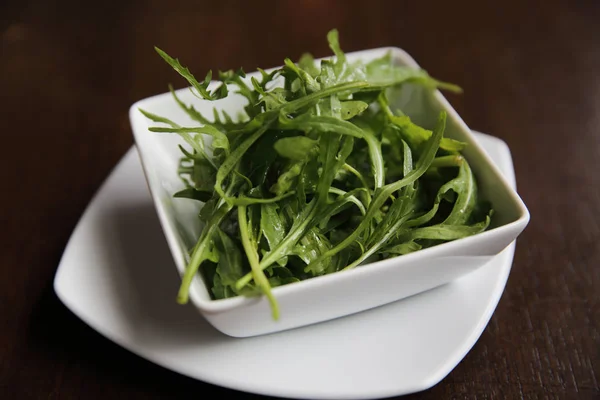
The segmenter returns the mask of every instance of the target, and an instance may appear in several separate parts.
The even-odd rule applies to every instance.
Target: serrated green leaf
[[[196,93],[192,92],[202,99],[209,100],[216,100],[222,98],[222,94],[218,90],[211,93],[207,90],[211,77],[211,71],[207,74],[204,82],[202,83],[198,82],[194,76],[187,67],[184,67],[179,61],[179,60],[170,56],[165,52],[159,48],[155,46],[156,52],[178,73],[187,80],[190,85],[196,90]]]

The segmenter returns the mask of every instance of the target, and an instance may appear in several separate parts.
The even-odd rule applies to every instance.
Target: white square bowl
[[[445,136],[468,143],[463,154],[469,162],[478,181],[481,196],[491,202],[495,212],[490,228],[483,233],[353,269],[273,288],[273,294],[278,300],[281,312],[280,319],[273,321],[268,302],[264,297],[241,297],[213,300],[200,273],[196,275],[190,288],[190,300],[205,318],[218,330],[233,337],[248,337],[285,330],[336,318],[366,310],[422,292],[452,281],[484,265],[516,239],[529,222],[529,212],[523,202],[477,142],[469,128],[439,91],[428,91],[416,86],[408,86],[400,97],[390,100],[420,125],[432,128],[441,110],[445,110],[448,115]],[[183,275],[188,258],[187,252],[195,243],[200,231],[197,202],[172,197],[174,193],[184,187],[176,172],[181,153],[177,146],[183,143],[177,135],[152,133],[147,129],[154,124],[140,113],[139,108],[170,119],[183,125],[194,123],[177,105],[169,92],[138,101],[130,107],[130,122],[149,189],[178,272]],[[187,88],[176,91],[179,97],[205,115],[212,115],[212,108],[225,109],[233,116],[244,104],[243,98],[236,94],[214,102],[200,101]],[[414,59],[400,48],[386,47],[346,54],[350,62],[359,59],[366,61],[381,57],[390,51],[395,64],[419,68]],[[148,268],[164,268],[169,266],[153,265]],[[175,301],[175,294],[163,301]],[[258,76],[256,72],[246,77]]]

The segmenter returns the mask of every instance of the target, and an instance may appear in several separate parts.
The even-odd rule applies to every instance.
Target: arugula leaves
[[[268,73],[260,69],[261,79],[247,79],[243,70],[219,72],[216,79],[221,83],[209,90],[213,78],[210,70],[201,82],[176,59],[156,47],[158,54],[186,80],[195,96],[204,101],[214,101],[228,96],[233,85],[248,102],[235,120],[226,112],[215,109],[211,119],[182,101],[169,85],[173,99],[198,125],[182,126],[166,118],[140,110],[149,119],[158,125],[148,130],[180,135],[189,147],[180,147],[182,155],[178,172],[186,187],[172,195],[205,203],[199,216],[205,225],[190,255],[177,298],[180,303],[187,303],[189,286],[198,272],[202,272],[215,299],[244,295],[266,295],[276,320],[280,310],[271,288],[364,265],[373,261],[406,254],[445,242],[476,234],[488,228],[492,212],[479,198],[476,179],[467,161],[461,154],[464,143],[445,137],[446,115],[442,112],[434,129],[428,130],[414,123],[400,110],[391,111],[387,98],[390,89],[399,90],[406,83],[420,85],[429,90],[436,88],[460,92],[459,86],[434,79],[423,70],[394,65],[390,54],[370,62],[349,62],[340,46],[338,31],[332,30],[326,37],[334,56],[318,65],[310,54],[304,54],[297,63],[286,58],[283,66]]]

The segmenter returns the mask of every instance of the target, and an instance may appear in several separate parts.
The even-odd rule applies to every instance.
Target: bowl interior
[[[129,110],[132,128],[148,184],[169,245],[179,272],[183,274],[188,258],[188,252],[194,245],[202,227],[198,215],[202,204],[190,200],[173,198],[172,194],[185,187],[176,173],[181,153],[177,145],[188,147],[178,135],[149,132],[148,127],[156,125],[139,112],[139,108],[170,119],[183,126],[193,126],[197,125],[176,103],[169,92],[136,102]],[[405,85],[397,95],[390,98],[391,106],[400,108],[417,123],[429,129],[433,127],[441,109],[449,112],[445,136],[466,142],[468,146],[463,153],[471,165],[480,186],[482,198],[491,201],[495,210],[491,230],[525,217],[526,209],[516,194],[476,141],[463,121],[439,92],[432,92],[417,86]],[[188,88],[177,90],[177,95],[188,105],[192,104],[198,111],[207,116],[212,115],[214,109],[225,110],[233,116],[244,107],[246,101],[242,96],[231,93],[227,98],[212,102],[201,100],[194,96]],[[419,66],[409,55],[397,48],[382,48],[346,54],[350,61],[361,59],[366,61],[383,56],[388,52],[392,52],[392,61],[398,65]],[[198,274],[189,289],[192,299],[211,301],[208,289]],[[250,73],[247,77],[248,82],[259,73]]]

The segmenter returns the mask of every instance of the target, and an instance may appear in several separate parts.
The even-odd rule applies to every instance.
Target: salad
[[[286,58],[282,67],[268,71],[258,68],[259,74],[248,79],[243,70],[219,72],[214,85],[211,71],[200,81],[175,58],[156,47],[158,54],[189,83],[191,91],[202,101],[215,101],[225,98],[234,90],[248,101],[235,117],[215,107],[212,117],[199,113],[193,105],[184,103],[170,86],[173,99],[195,122],[192,126],[183,126],[166,118],[139,110],[156,124],[148,130],[180,135],[187,145],[182,147],[178,173],[186,187],[173,196],[203,203],[198,217],[203,229],[191,250],[177,298],[181,304],[188,302],[190,284],[197,274],[201,274],[214,300],[238,296],[265,295],[269,301],[274,319],[279,319],[279,307],[271,288],[368,265],[376,261],[398,256],[482,232],[488,228],[493,211],[488,203],[479,199],[476,178],[462,153],[465,143],[445,137],[446,113],[441,112],[432,131],[417,125],[402,110],[390,107],[389,96],[409,84],[422,86],[428,90],[462,91],[458,86],[434,79],[425,70],[393,65],[390,54],[370,62],[349,62],[340,47],[337,30],[331,30],[326,37],[335,56],[317,63],[310,54],[305,54],[296,62]]]

